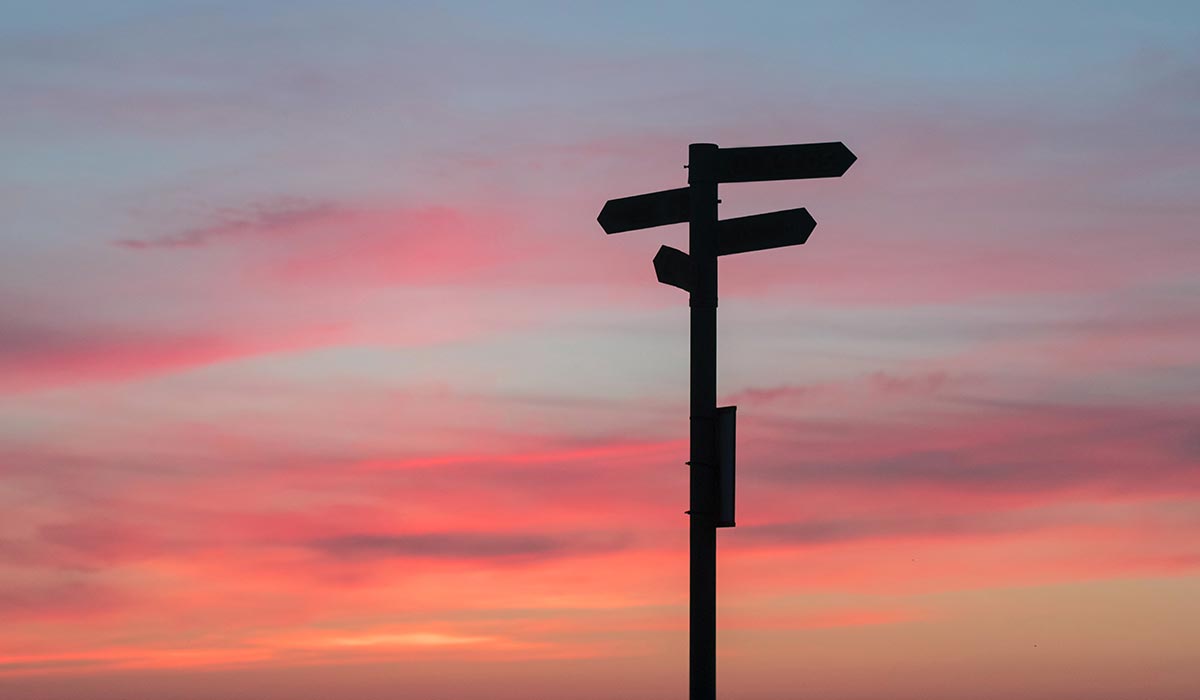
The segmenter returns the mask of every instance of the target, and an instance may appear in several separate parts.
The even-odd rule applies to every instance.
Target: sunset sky
[[[805,206],[819,223],[807,245],[721,259],[718,402],[738,405],[738,527],[718,532],[718,692],[740,700],[1194,700],[1200,691],[1200,4],[1190,2],[630,3],[13,0],[0,7],[0,691],[4,700],[460,700],[685,698],[687,685],[687,295],[656,282],[650,260],[661,243],[687,250],[683,225],[605,236],[595,218],[606,199],[684,186],[689,142],[739,146],[844,140],[859,160],[842,179],[722,185],[722,218]]]

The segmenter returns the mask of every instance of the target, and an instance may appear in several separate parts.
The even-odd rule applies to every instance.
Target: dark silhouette
[[[734,527],[734,468],[736,407],[716,407],[717,256],[805,243],[816,223],[804,208],[718,221],[718,183],[830,177],[840,177],[857,158],[841,142],[723,149],[714,144],[690,144],[688,187],[607,201],[597,220],[608,234],[689,221],[689,254],[663,245],[653,260],[658,281],[689,291],[691,312],[690,448],[690,606],[689,700],[715,700],[716,527]]]

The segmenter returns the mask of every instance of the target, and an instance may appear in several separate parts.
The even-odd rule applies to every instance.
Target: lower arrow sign
[[[804,208],[795,209],[718,221],[718,255],[727,255],[805,243],[817,223]]]
[[[689,255],[677,249],[667,246],[661,246],[653,261],[657,278],[660,283],[671,285],[690,292],[693,278],[693,272],[691,260]]]

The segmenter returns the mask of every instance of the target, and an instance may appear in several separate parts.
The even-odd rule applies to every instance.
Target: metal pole
[[[690,343],[690,619],[689,700],[715,700],[716,628],[716,535],[717,493],[716,410],[717,193],[715,162],[719,146],[713,144],[690,144],[689,150],[690,221],[689,254],[694,266],[693,285],[690,296],[691,320]]]

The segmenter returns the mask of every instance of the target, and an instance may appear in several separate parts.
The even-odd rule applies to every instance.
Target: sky
[[[605,236],[595,218],[606,199],[685,186],[688,143],[742,146],[843,140],[859,159],[841,179],[722,185],[722,218],[805,206],[819,223],[806,245],[721,259],[718,403],[738,406],[738,527],[718,532],[718,688],[721,698],[853,700],[1181,700],[1200,696],[1200,167],[1200,10],[1194,2],[499,3],[6,1],[0,18],[0,695],[8,700],[247,700],[685,697],[687,681],[687,305],[684,292],[656,283],[650,259],[663,243],[687,250],[683,225]]]

